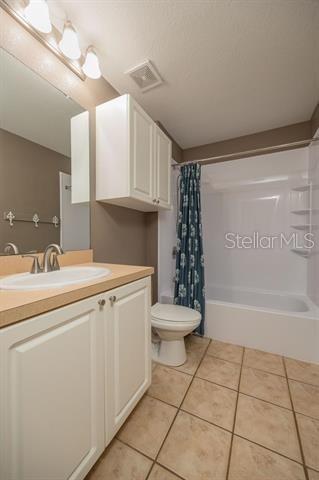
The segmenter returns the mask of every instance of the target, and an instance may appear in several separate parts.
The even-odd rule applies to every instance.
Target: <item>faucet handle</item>
[[[60,270],[60,267],[58,259],[58,254],[54,252],[52,255],[51,267],[52,271],[55,271]]]
[[[35,254],[26,254],[21,256],[23,257],[21,258],[33,258],[33,261],[30,273],[33,274],[41,273],[42,272],[42,268],[40,267],[39,260],[38,256]]]

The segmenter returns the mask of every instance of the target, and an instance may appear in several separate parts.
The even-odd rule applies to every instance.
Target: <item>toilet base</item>
[[[179,366],[185,363],[187,358],[186,353],[185,347],[184,338],[178,340],[169,340],[171,341],[162,340],[159,342],[152,342],[152,358],[155,362],[170,366]]]

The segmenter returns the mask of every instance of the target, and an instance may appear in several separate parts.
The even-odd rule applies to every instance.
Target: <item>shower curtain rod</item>
[[[308,145],[312,142],[319,140],[319,137],[309,139],[297,141],[289,143],[272,146],[259,148],[255,149],[238,152],[211,157],[205,158],[206,159],[193,160],[174,164],[170,164],[172,168],[178,168],[184,165],[189,164],[198,163],[202,165],[207,165],[228,159],[230,159],[233,157],[250,155],[257,154],[265,153],[274,151],[284,149],[291,147],[299,147],[304,145]]]

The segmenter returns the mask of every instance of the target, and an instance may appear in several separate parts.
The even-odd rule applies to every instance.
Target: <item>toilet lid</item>
[[[151,314],[154,318],[167,321],[176,322],[195,322],[201,320],[201,314],[197,311],[193,309],[186,307],[177,305],[156,303],[151,309]]]

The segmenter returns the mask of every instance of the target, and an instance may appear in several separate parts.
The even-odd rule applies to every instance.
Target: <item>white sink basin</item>
[[[69,285],[73,285],[87,282],[110,275],[111,271],[105,267],[84,266],[65,267],[57,271],[35,274],[25,273],[8,276],[0,280],[0,289],[7,290],[37,290],[57,288],[61,288]]]

